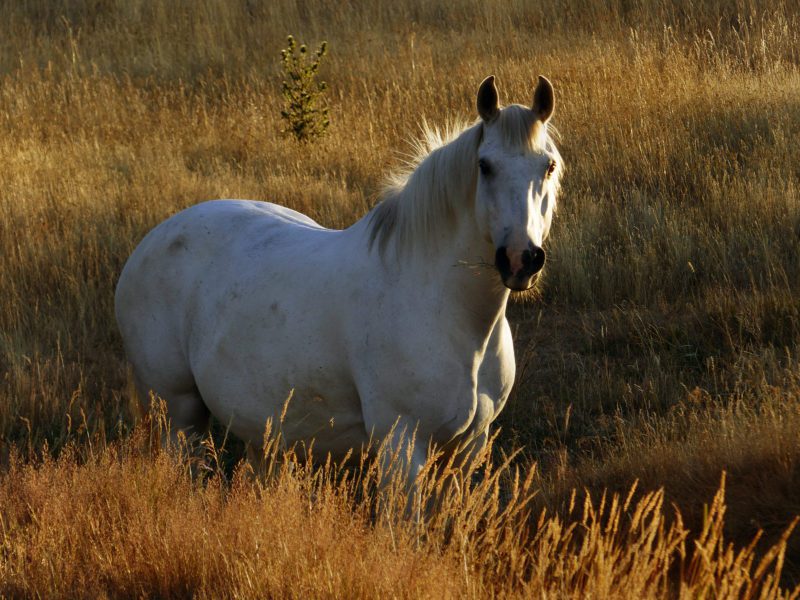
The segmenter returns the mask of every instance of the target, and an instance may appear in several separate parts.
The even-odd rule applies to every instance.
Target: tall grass
[[[487,73],[497,74],[503,101],[528,102],[538,72],[552,78],[558,95],[555,120],[567,169],[543,284],[536,299],[511,308],[520,374],[496,446],[508,452],[523,447],[514,464],[526,473],[538,462],[532,507],[557,513],[565,529],[581,521],[568,509],[573,488],[587,489],[596,502],[606,488],[623,497],[638,478],[644,497],[663,487],[663,499],[680,507],[686,540],[695,539],[704,521],[702,503],[715,496],[723,469],[727,471],[725,533],[743,549],[762,528],[766,538],[753,549],[760,553],[777,541],[798,511],[798,346],[800,342],[800,156],[799,152],[800,8],[792,2],[612,2],[565,0],[547,5],[466,0],[443,2],[316,3],[199,0],[194,2],[49,1],[0,2],[0,397],[0,461],[6,498],[27,478],[56,481],[52,497],[39,490],[72,536],[84,525],[69,522],[67,472],[99,520],[112,518],[88,493],[92,485],[136,503],[119,482],[135,474],[155,482],[183,466],[123,453],[139,417],[112,314],[113,288],[120,268],[139,239],[156,223],[185,206],[218,196],[269,199],[303,211],[328,226],[345,227],[371,207],[387,171],[399,164],[421,124],[473,117],[476,85]],[[321,76],[329,82],[330,134],[318,143],[302,147],[280,137],[280,53],[289,32],[312,46],[327,39],[331,51]],[[222,507],[247,488],[203,487],[179,478],[179,492],[169,500],[177,516],[215,492]],[[22,562],[40,565],[21,527],[5,534]],[[424,544],[406,556],[430,571],[434,584],[443,578]],[[797,578],[797,541],[790,537],[786,569]],[[27,463],[44,443],[59,462]],[[559,592],[590,589],[568,577]],[[27,574],[13,590],[34,593]],[[517,552],[527,553],[534,542],[519,537]],[[89,461],[84,454],[91,438],[99,452]],[[8,554],[0,553],[0,568],[9,569]],[[385,533],[365,528],[365,540]]]
[[[404,485],[397,477],[376,496],[370,491],[383,483],[379,459],[349,470],[329,463],[320,469],[301,460],[274,440],[265,446],[265,460],[277,467],[267,479],[257,478],[244,466],[229,475],[220,466],[220,450],[208,441],[200,466],[179,448],[161,450],[163,414],[152,412],[153,420],[145,421],[125,440],[95,450],[68,444],[56,461],[47,454],[33,462],[14,456],[0,479],[0,592],[16,596],[286,597],[374,597],[383,596],[464,598],[552,596],[597,597],[782,597],[779,581],[793,521],[761,559],[754,553],[757,540],[738,550],[725,541],[723,527],[726,510],[724,480],[707,509],[700,530],[689,532],[677,511],[665,509],[663,490],[639,494],[635,485],[625,494],[578,500],[573,492],[563,518],[543,510],[532,520],[533,470],[525,477],[506,463],[494,468],[489,451],[474,466],[477,485],[442,488],[443,479],[432,471],[423,476],[416,501],[423,506],[438,494],[438,510],[418,519],[407,519]]]

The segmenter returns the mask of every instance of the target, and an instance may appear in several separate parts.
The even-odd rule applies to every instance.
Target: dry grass
[[[392,588],[398,595],[471,594],[549,590],[553,595],[587,592],[613,584],[621,595],[657,595],[692,580],[687,569],[704,520],[702,508],[728,470],[725,533],[742,549],[763,529],[758,554],[778,541],[798,510],[800,303],[800,69],[800,10],[791,2],[612,2],[565,0],[548,6],[468,0],[322,4],[207,0],[156,2],[0,0],[0,459],[2,478],[0,573],[8,594],[57,595],[69,581],[88,595],[214,593],[225,582],[253,582],[253,594],[332,594],[376,595]],[[112,290],[122,264],[144,232],[177,209],[211,197],[250,197],[280,201],[332,226],[345,226],[369,208],[387,170],[397,165],[423,120],[439,125],[454,117],[471,118],[476,84],[489,72],[497,74],[504,99],[526,101],[538,72],[552,77],[559,98],[555,120],[568,169],[539,300],[513,307],[520,375],[497,446],[525,449],[514,465],[527,474],[538,461],[531,506],[557,515],[506,541],[491,563],[506,571],[483,570],[471,532],[461,546],[405,536],[402,520],[372,523],[365,512],[334,493],[307,504],[312,475],[293,475],[265,487],[238,478],[223,486],[218,472],[207,486],[189,480],[179,459],[134,452],[137,415],[112,314]],[[280,137],[279,51],[288,32],[311,44],[328,39],[331,129],[319,145],[300,147]],[[568,510],[572,488],[587,488],[596,500],[606,487],[624,496],[638,478],[664,553],[649,567],[635,542],[644,530],[575,538],[584,517]],[[288,551],[273,556],[274,573],[231,548],[276,539],[271,531],[249,527],[254,518],[283,522]],[[755,563],[730,564],[721,549],[707,566],[741,583],[756,576]],[[798,581],[797,543],[792,537],[785,582]],[[678,506],[685,524],[663,516],[663,500]],[[118,554],[95,531],[117,531]],[[722,504],[705,522],[722,531]],[[565,528],[546,548],[540,531]],[[32,460],[46,443],[56,462]],[[201,556],[200,534],[219,550]],[[329,532],[320,545],[306,544],[314,531]],[[191,528],[190,507],[197,507],[203,527]],[[490,521],[497,532],[520,524]],[[633,516],[640,500],[632,500],[624,514]],[[681,572],[679,547],[690,553]],[[370,561],[386,565],[383,580]],[[598,552],[606,542],[620,554]]]
[[[377,496],[372,491],[381,479],[379,461],[348,470],[333,465],[313,468],[272,442],[265,450],[268,461],[277,465],[271,477],[259,479],[242,465],[229,478],[219,466],[219,451],[210,441],[200,462],[177,450],[160,450],[162,418],[146,421],[126,439],[97,451],[68,444],[57,460],[26,461],[15,455],[0,479],[0,592],[14,596],[57,597],[385,597],[479,598],[490,597],[666,597],[782,597],[779,581],[793,522],[760,559],[754,551],[757,539],[741,550],[724,541],[725,477],[695,534],[686,529],[677,511],[664,508],[664,492],[637,493],[635,485],[625,494],[578,501],[573,493],[564,516],[549,516],[544,509],[532,520],[533,470],[524,479],[506,463],[494,468],[489,452],[475,468],[476,485],[441,491],[442,478],[426,473],[417,501],[423,505],[439,493],[439,509],[426,520],[408,519],[402,481],[397,480]]]

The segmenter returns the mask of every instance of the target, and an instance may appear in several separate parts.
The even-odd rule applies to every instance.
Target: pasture
[[[747,0],[730,2],[561,0],[548,4],[472,0],[316,3],[203,0],[166,2],[0,0],[0,596],[321,597],[397,595],[414,597],[559,596],[717,597],[740,594],[780,596],[800,582],[800,534],[787,535],[800,508],[800,10],[794,2]],[[547,75],[556,89],[555,137],[566,167],[538,289],[513,300],[509,312],[517,358],[517,382],[475,483],[427,524],[404,520],[398,490],[379,501],[370,496],[375,474],[369,464],[351,473],[278,464],[269,478],[255,480],[239,462],[243,448],[218,424],[200,459],[158,449],[164,414],[139,409],[114,318],[113,291],[123,264],[147,230],[179,210],[213,197],[270,200],[301,211],[328,227],[346,228],[374,205],[387,174],[402,168],[422,127],[474,122],[476,88],[487,74],[495,74],[504,101],[528,104],[537,74]],[[328,83],[329,130],[317,142],[301,144],[281,135],[280,52],[289,33],[311,46],[329,42],[319,76]]]

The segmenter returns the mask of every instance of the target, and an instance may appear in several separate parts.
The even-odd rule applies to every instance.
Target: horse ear
[[[534,93],[533,104],[532,109],[538,118],[542,123],[546,123],[552,115],[554,110],[554,91],[551,82],[545,77],[540,75],[538,78],[538,84]]]
[[[494,83],[494,76],[492,75],[483,80],[479,88],[477,96],[477,110],[482,120],[487,123],[492,121],[499,114],[499,99],[497,90]]]

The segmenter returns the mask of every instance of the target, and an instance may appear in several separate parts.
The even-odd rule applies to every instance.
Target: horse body
[[[152,390],[165,398],[174,428],[203,431],[210,413],[246,441],[260,445],[267,419],[278,420],[291,393],[280,431],[288,442],[314,440],[315,454],[342,454],[395,432],[390,445],[398,449],[416,431],[411,467],[416,470],[425,462],[429,441],[446,448],[474,451],[485,444],[488,429],[506,401],[514,379],[513,345],[505,311],[510,288],[536,277],[532,250],[504,250],[516,234],[509,225],[495,234],[498,207],[487,200],[487,206],[475,205],[481,186],[493,191],[500,183],[478,175],[478,148],[493,148],[486,116],[483,121],[466,130],[451,144],[433,151],[395,194],[354,225],[342,231],[327,230],[302,214],[273,204],[253,201],[212,201],[193,206],[163,222],[144,238],[122,271],[116,294],[116,315],[140,391]],[[402,212],[415,202],[446,202],[437,211],[449,217],[414,221]],[[523,213],[528,248],[538,248],[547,232],[532,210]],[[446,166],[461,168],[444,182],[434,176]],[[529,151],[526,165],[538,167],[542,157]],[[547,190],[541,173],[538,197],[544,207]],[[505,288],[486,258],[495,255]],[[401,244],[415,232],[425,243]],[[540,211],[549,224],[550,208]],[[475,213],[488,214],[482,223]]]
[[[247,441],[260,442],[267,417],[277,420],[291,391],[283,434],[290,440],[314,440],[317,451],[339,454],[367,442],[371,435],[384,436],[400,416],[426,415],[419,432],[443,444],[467,430],[477,415],[479,431],[488,426],[514,377],[510,333],[500,309],[507,292],[499,292],[494,311],[486,323],[473,323],[472,328],[485,330],[482,340],[466,333],[464,320],[475,319],[472,310],[451,311],[453,290],[465,291],[450,279],[436,276],[439,261],[428,261],[430,285],[420,286],[420,269],[391,270],[392,258],[362,251],[368,241],[366,219],[344,231],[328,231],[302,215],[273,204],[248,201],[212,201],[191,207],[158,226],[143,240],[126,265],[117,294],[117,312],[127,352],[142,388],[155,390],[169,401],[169,410],[177,428],[203,428],[207,410]],[[489,340],[490,381],[503,378],[498,390],[486,385],[479,396],[480,369]],[[474,278],[470,271],[459,275]]]

